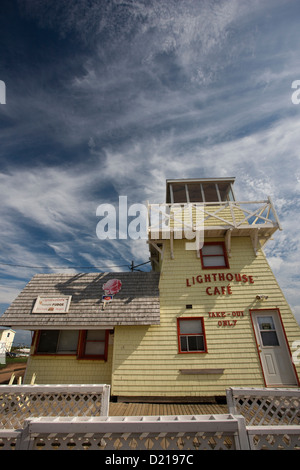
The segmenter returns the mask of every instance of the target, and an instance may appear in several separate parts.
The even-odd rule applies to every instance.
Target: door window
[[[258,317],[258,324],[263,346],[279,346],[278,336],[277,335],[273,318],[270,316],[264,316],[262,317]]]

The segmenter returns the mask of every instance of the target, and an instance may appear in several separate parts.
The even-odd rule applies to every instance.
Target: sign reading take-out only
[[[68,312],[72,296],[60,297],[43,297],[39,296],[36,301],[33,309],[31,313],[66,313]]]

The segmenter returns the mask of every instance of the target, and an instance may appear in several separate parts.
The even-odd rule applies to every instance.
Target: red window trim
[[[225,244],[223,241],[219,241],[221,242],[206,242],[205,241],[204,246],[209,245],[221,245],[223,250],[223,254],[225,262],[225,266],[204,266],[203,258],[207,257],[218,256],[222,256],[220,255],[203,255],[202,250],[201,248],[200,252],[200,256],[202,267],[202,269],[211,269],[209,270],[218,269],[227,269],[230,267]]]
[[[87,330],[81,330],[79,336],[79,342],[78,353],[77,358],[80,359],[88,359],[86,360],[101,359],[107,361],[108,352],[109,334],[109,330],[105,330],[105,340],[104,338],[105,345],[104,350],[104,354],[100,355],[86,355],[85,353]]]
[[[177,320],[177,327],[178,347],[178,353],[181,354],[196,354],[207,353],[207,347],[205,330],[204,325],[204,318],[202,317],[178,317]],[[181,351],[181,347],[180,336],[181,338],[180,329],[180,321],[187,321],[190,320],[200,320],[201,322],[202,328],[202,332],[204,343],[204,350],[202,351]],[[182,334],[183,337],[187,334]],[[190,337],[194,334],[189,334]],[[195,336],[197,335],[199,334],[195,334]]]
[[[47,352],[38,352],[38,348],[40,337],[42,330],[35,330],[32,341],[32,344],[34,344],[34,350],[33,355],[50,356],[65,356],[63,357],[71,356],[75,356],[79,359],[92,360],[103,360],[107,361],[108,352],[109,334],[109,330],[105,330],[105,349],[103,355],[85,355],[85,348],[86,342],[87,330],[79,330],[79,335],[78,340],[77,351],[73,353],[68,353],[66,354],[57,352],[53,353]]]

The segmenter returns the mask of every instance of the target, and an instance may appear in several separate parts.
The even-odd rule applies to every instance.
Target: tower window
[[[223,242],[206,242],[203,246],[200,252],[202,265],[202,269],[221,268],[228,268],[229,266],[226,250],[225,246]]]
[[[232,187],[233,180],[215,180],[210,181],[206,180],[175,180],[168,183],[167,198],[166,202],[171,204],[176,203],[182,204],[191,203],[218,203],[235,200]]]

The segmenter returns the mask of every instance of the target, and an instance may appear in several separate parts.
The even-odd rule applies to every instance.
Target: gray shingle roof
[[[75,275],[65,274],[36,274],[0,318],[0,326],[18,327],[22,329],[73,328],[86,329],[104,326],[125,325],[142,325],[159,324],[160,318],[159,289],[158,290],[159,273],[151,272],[132,272],[128,273],[80,273]],[[38,296],[53,297],[72,296],[68,313],[32,313],[35,302]],[[119,279],[122,283],[122,288],[114,297],[112,302],[103,304],[102,299],[104,292],[102,287],[109,279]]]

